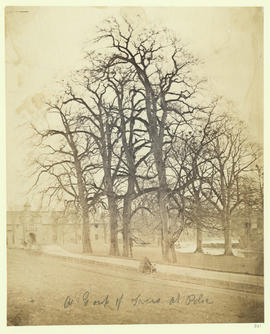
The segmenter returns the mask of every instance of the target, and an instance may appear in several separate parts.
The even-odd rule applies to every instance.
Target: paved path
[[[232,273],[213,271],[186,267],[182,267],[174,265],[156,264],[157,272],[162,273],[184,277],[194,278],[195,279],[221,281],[230,283],[234,283],[250,285],[260,287],[264,287],[264,277],[260,276]],[[80,259],[103,263],[119,265],[131,268],[139,268],[140,261],[132,259],[117,258],[88,255],[73,253],[69,252],[65,250],[60,247],[54,247],[47,246],[42,250],[47,254]]]

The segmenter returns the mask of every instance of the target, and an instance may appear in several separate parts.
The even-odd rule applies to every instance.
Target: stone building
[[[18,248],[37,245],[38,246],[52,244],[64,245],[67,244],[81,244],[82,236],[82,223],[80,217],[76,211],[69,210],[68,212],[60,211],[35,211],[31,210],[31,206],[27,203],[22,211],[7,211],[7,246]],[[99,241],[105,243],[107,242],[108,226],[105,218],[101,214],[97,214],[91,217],[90,226],[90,236],[91,240],[96,242]]]

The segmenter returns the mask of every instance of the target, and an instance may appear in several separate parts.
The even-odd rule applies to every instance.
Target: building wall
[[[54,244],[62,245],[71,243],[74,244],[80,244],[82,239],[82,224],[77,214],[75,213],[64,214],[63,212],[40,212],[28,210],[20,211],[7,212],[7,247],[26,247],[26,242],[29,246],[33,241],[30,235],[34,236],[37,245]],[[90,224],[90,237],[91,241],[98,241],[107,242],[107,223],[95,221],[95,223]]]

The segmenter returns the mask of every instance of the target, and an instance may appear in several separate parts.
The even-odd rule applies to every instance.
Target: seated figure
[[[141,261],[139,267],[139,271],[143,273],[152,273],[157,271],[155,267],[150,261],[147,257],[144,257]]]

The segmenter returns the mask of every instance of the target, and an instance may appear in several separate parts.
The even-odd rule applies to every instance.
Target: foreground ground
[[[7,311],[8,325],[54,325],[85,324],[121,324],[144,323],[192,323],[263,322],[263,297],[233,291],[216,289],[173,281],[163,280],[152,275],[144,275],[132,270],[127,270],[99,264],[83,264],[66,262],[60,259],[36,254],[24,250],[8,250],[8,306]]]

